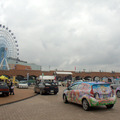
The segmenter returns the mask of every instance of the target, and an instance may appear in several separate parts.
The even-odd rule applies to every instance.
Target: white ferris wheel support
[[[6,67],[8,71],[10,69],[8,64],[7,59],[3,58],[0,65],[0,69],[3,69],[1,68]],[[5,61],[6,64],[5,65],[3,64]]]

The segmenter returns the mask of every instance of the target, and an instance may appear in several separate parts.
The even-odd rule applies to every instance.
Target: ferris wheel
[[[13,58],[17,60],[19,59],[19,52],[18,43],[15,36],[14,35],[14,34],[11,30],[7,29],[9,28],[4,26],[6,25],[1,25],[0,23],[0,69],[4,70],[8,69],[9,71],[9,66],[7,60],[9,58]]]

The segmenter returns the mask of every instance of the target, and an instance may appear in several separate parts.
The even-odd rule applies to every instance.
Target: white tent
[[[39,79],[44,80],[55,80],[55,76],[39,76]]]
[[[72,75],[72,72],[56,72],[57,76],[58,74],[65,75]]]

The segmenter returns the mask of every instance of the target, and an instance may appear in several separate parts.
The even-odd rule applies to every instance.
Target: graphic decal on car
[[[82,102],[83,98],[87,99],[88,102],[90,106],[94,106],[103,105],[115,104],[116,100],[116,97],[111,89],[110,85],[108,84],[99,84],[95,83],[97,84],[82,83],[80,84],[78,84],[77,88],[68,90],[65,91],[68,101],[80,104],[82,104]],[[91,94],[91,90],[93,91],[92,96]],[[72,89],[72,86],[71,87]]]

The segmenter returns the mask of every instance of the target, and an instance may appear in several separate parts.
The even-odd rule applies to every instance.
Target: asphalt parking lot
[[[119,116],[120,110],[120,98],[117,98],[117,101],[114,107],[110,110],[106,109],[107,108],[103,106],[101,107],[97,107],[93,108],[89,111],[84,111],[82,107],[82,106],[75,104],[71,103],[67,104],[63,103],[62,97],[62,93],[65,88],[66,87],[59,87],[60,92],[56,95],[38,95],[25,100],[10,104],[6,105],[0,106],[0,120],[39,120],[81,120],[104,120],[102,119],[109,120],[114,120],[112,119],[119,120],[120,118],[120,114]],[[34,93],[32,89],[30,91]]]

